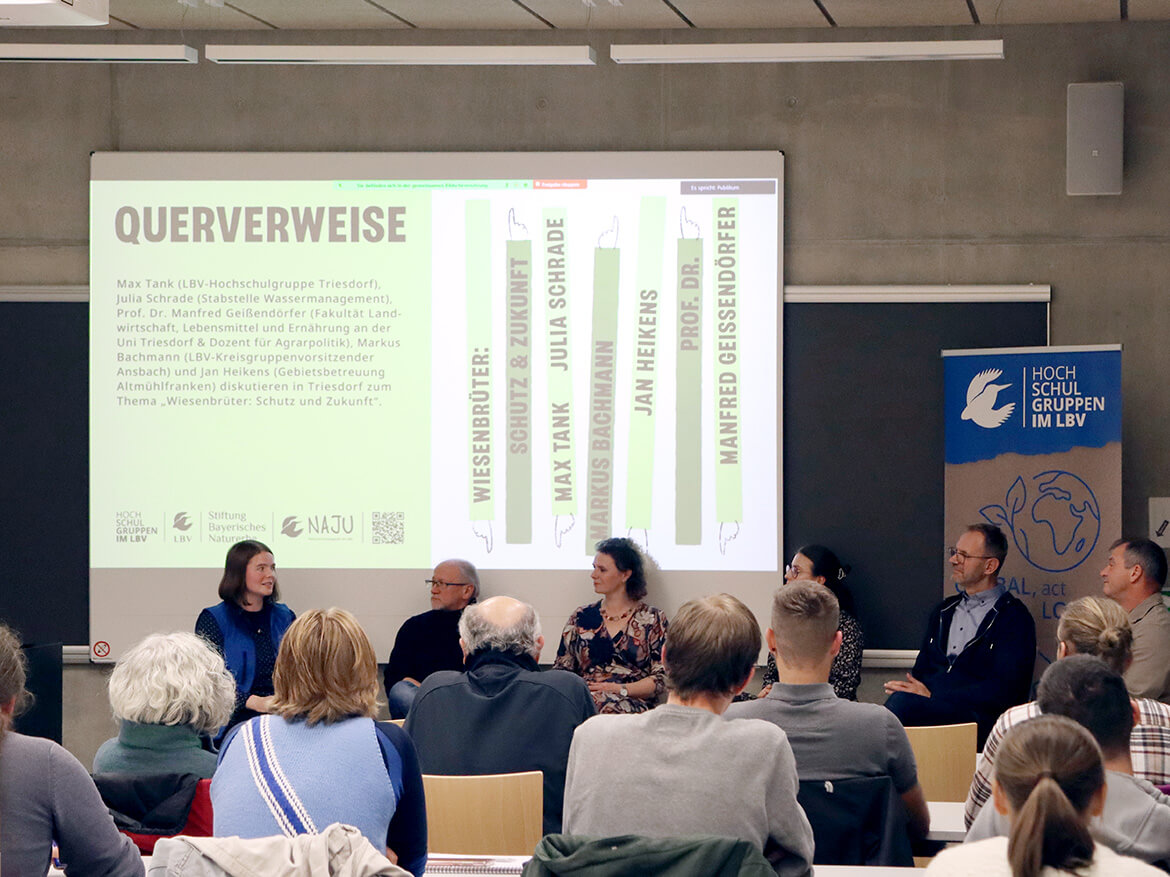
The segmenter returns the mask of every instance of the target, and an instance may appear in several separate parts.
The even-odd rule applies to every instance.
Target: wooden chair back
[[[540,770],[516,773],[476,776],[423,775],[427,814],[428,846],[430,850],[441,853],[495,855],[530,855],[543,835],[543,775]]]
[[[973,723],[951,725],[912,727],[905,728],[915,756],[920,784],[928,801],[962,802],[966,799],[975,770],[977,753],[977,725]]]

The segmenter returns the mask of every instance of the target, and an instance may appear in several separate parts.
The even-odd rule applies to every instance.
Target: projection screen
[[[466,557],[481,569],[485,594],[506,593],[531,601],[542,615],[550,660],[567,613],[594,598],[587,571],[597,540],[627,534],[644,546],[653,563],[648,600],[672,613],[686,598],[718,591],[736,593],[766,622],[771,591],[779,582],[780,352],[783,156],[777,152],[457,154],[96,153],[91,166],[90,423],[91,654],[108,661],[149,631],[192,628],[199,608],[213,604],[226,549],[241,538],[259,538],[275,551],[284,601],[297,611],[337,604],[357,613],[383,659],[403,618],[430,608],[423,578],[444,557]]]

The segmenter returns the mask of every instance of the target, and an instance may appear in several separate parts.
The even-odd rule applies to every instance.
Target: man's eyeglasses
[[[457,587],[466,586],[471,583],[449,582],[445,582],[433,579],[425,579],[425,583],[428,589],[432,589],[436,587]]]
[[[953,546],[950,546],[946,549],[947,557],[951,559],[956,557],[963,563],[972,558],[979,559],[992,559],[993,556],[973,555],[967,553]]]

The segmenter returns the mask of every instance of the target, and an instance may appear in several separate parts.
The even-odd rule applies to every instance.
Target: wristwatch
[[[623,698],[628,696],[628,688],[623,684],[619,689],[619,693]]]

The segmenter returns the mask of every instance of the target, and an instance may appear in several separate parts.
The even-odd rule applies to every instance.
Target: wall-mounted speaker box
[[[1067,195],[1117,195],[1122,193],[1124,85],[1120,82],[1100,82],[1096,83],[1070,83],[1067,88],[1067,136],[1066,189]]]

